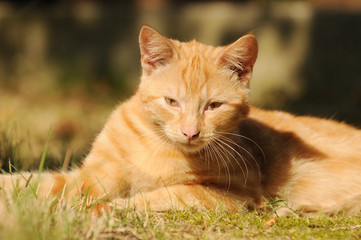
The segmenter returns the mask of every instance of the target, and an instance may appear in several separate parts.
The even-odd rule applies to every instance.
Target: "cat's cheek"
[[[143,105],[143,110],[145,117],[146,115],[148,119],[152,119],[153,120],[157,119],[157,112],[154,111],[154,108],[148,105],[144,106]]]
[[[228,114],[224,113],[213,117],[214,118],[207,119],[209,120],[205,122],[205,125],[208,126],[209,129],[213,129],[213,132],[217,133],[218,132],[228,132],[232,130],[241,122],[242,118],[237,114]]]
[[[168,119],[166,120],[164,128],[164,133],[168,136],[175,140],[179,140],[179,139],[184,136],[181,133],[180,121],[178,117],[176,116],[172,117],[174,118]]]

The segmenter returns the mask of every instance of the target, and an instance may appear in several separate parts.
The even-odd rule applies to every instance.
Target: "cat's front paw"
[[[156,211],[163,211],[176,208],[176,209],[180,209],[185,206],[183,205],[185,204],[180,204],[176,201],[172,201],[169,197],[167,198],[162,197],[159,195],[151,193],[139,193],[132,197],[128,198],[123,198],[117,199],[112,203],[114,203],[116,207],[118,207],[122,209],[135,209],[141,211],[149,210]]]
[[[148,201],[140,194],[138,194],[134,196],[129,198],[119,198],[115,200],[112,202],[115,206],[116,207],[122,209],[135,209],[141,211],[143,211],[150,207],[150,205]]]

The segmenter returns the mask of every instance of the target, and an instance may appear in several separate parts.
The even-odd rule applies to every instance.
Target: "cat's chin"
[[[177,147],[182,151],[186,153],[196,153],[200,151],[204,148],[206,144],[200,143],[201,142],[194,143],[190,142],[190,143],[189,143],[180,142],[176,143]]]

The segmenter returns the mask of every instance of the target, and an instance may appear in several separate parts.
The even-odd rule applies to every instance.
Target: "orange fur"
[[[257,56],[257,41],[251,33],[224,47],[212,47],[194,41],[182,42],[166,38],[148,26],[143,26],[140,35],[141,62],[143,69],[140,86],[135,95],[115,109],[94,143],[92,149],[79,170],[61,174],[44,174],[40,183],[39,194],[45,197],[49,191],[53,195],[63,191],[68,199],[74,197],[81,191],[95,197],[109,198],[121,205],[129,205],[142,209],[162,210],[172,207],[194,206],[212,208],[220,202],[230,209],[245,205],[252,207],[264,207],[263,196],[269,199],[285,196],[292,208],[312,212],[337,213],[343,210],[352,214],[360,211],[361,181],[361,131],[343,123],[311,117],[297,117],[284,112],[263,110],[250,106],[248,100],[250,78]],[[9,176],[2,176],[3,186],[10,188]],[[20,181],[20,176],[13,176]]]

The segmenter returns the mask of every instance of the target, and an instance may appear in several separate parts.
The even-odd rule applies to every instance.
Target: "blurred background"
[[[309,114],[334,119],[361,126],[361,0],[275,1],[199,1],[191,0],[175,1],[167,0],[103,1],[30,0],[26,1],[0,1],[0,165],[7,172],[10,159],[15,168],[36,169],[48,135],[52,130],[46,165],[49,169],[67,168],[79,164],[90,148],[92,140],[101,129],[107,117],[116,104],[130,96],[135,90],[139,81],[140,71],[138,43],[138,34],[142,24],[151,25],[166,36],[184,41],[195,39],[206,44],[217,45],[226,45],[253,29],[259,41],[259,57],[254,69],[251,98],[254,105],[270,109],[280,109],[299,114]]]

